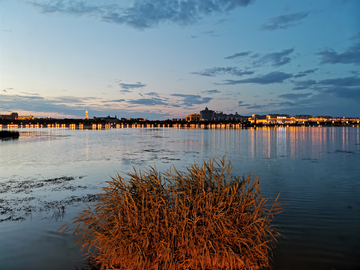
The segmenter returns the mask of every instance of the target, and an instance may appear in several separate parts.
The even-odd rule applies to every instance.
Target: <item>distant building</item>
[[[226,120],[227,120],[227,114],[224,114],[223,111],[216,111],[215,113],[214,111],[213,120],[219,121]]]
[[[85,114],[85,119],[88,120],[89,119],[88,115],[88,111],[86,109]]]
[[[313,118],[313,116],[311,115],[295,115],[294,117],[297,119],[306,119]]]
[[[30,115],[31,116],[20,116],[16,119],[19,120],[34,120],[34,116]]]
[[[116,117],[111,117],[110,115],[106,117],[94,117],[95,120],[102,120],[106,122],[111,124],[118,123],[119,121],[119,119],[115,116]]]
[[[204,110],[200,111],[200,120],[203,121],[210,121],[214,119],[214,111],[210,110],[206,107]]]
[[[0,119],[13,120],[17,120],[18,118],[18,113],[14,112],[9,115],[0,115]]]
[[[297,122],[295,118],[285,114],[275,114],[263,115],[259,115],[253,114],[252,117],[251,117],[248,119],[251,124],[293,124]]]
[[[248,121],[253,124],[254,123],[260,124],[261,123],[267,123],[269,118],[271,118],[270,115],[261,115],[253,114],[251,115],[253,116],[249,117]]]
[[[248,121],[248,116],[244,116],[240,115],[236,112],[235,114],[228,114],[227,116],[227,120],[237,121],[244,122]]]
[[[34,118],[35,117],[31,115],[29,116],[19,116],[18,113],[14,112],[9,115],[0,115],[0,119],[7,120],[33,120]]]
[[[237,112],[234,114],[224,114],[223,111],[216,111],[210,110],[206,107],[204,110],[200,111],[200,121],[229,121],[229,120],[233,121],[237,121],[244,122],[248,121],[249,116],[242,116],[237,113]]]
[[[187,122],[194,121],[200,121],[200,113],[190,113],[190,115],[188,116],[186,116],[186,120]]]

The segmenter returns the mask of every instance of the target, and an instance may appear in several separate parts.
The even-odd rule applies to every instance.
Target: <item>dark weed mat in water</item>
[[[48,187],[52,185],[59,187],[60,184],[61,189],[67,189],[75,190],[80,188],[84,189],[88,187],[84,186],[78,186],[66,185],[71,181],[82,178],[85,176],[80,176],[76,178],[72,177],[63,176],[65,177],[47,179],[43,180],[25,180],[19,181],[15,180],[11,180],[1,183],[0,190],[0,194],[5,193],[25,193],[27,194],[33,192],[36,188]],[[58,190],[55,187],[54,191]]]
[[[95,194],[88,194],[81,196],[71,196],[61,200],[47,201],[42,201],[33,197],[18,198],[6,199],[0,199],[0,223],[6,221],[21,221],[25,220],[30,217],[34,214],[46,214],[46,217],[42,219],[53,219],[60,220],[64,213],[66,208],[70,206],[73,207],[78,206],[82,203],[96,202],[99,198],[99,196]],[[50,218],[49,213],[52,214]]]
[[[54,178],[42,180],[23,180],[21,181],[11,180],[1,183],[0,188],[0,193],[2,196],[0,199],[0,222],[9,221],[21,221],[35,214],[44,214],[49,217],[49,213],[53,213],[52,218],[58,219],[63,214],[68,206],[77,206],[83,203],[94,202],[98,200],[98,195],[90,194],[75,196],[69,196],[60,200],[49,200],[51,192],[64,191],[74,191],[95,188],[91,186],[77,185],[72,182],[72,181],[83,178],[85,176],[73,177],[63,176],[65,177]],[[25,194],[34,194],[34,196],[22,196]],[[46,191],[45,195],[40,195],[42,191]]]

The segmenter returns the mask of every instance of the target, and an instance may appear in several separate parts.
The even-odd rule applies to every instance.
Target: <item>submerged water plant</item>
[[[272,223],[273,215],[279,213],[282,205],[278,201],[278,197],[273,201],[260,197],[260,180],[251,175],[241,177],[232,175],[232,165],[224,157],[220,160],[212,159],[208,162],[203,162],[202,166],[195,164],[188,168],[186,172],[181,172],[174,168],[164,173],[160,173],[153,166],[146,170],[127,173],[127,180],[119,175],[107,182],[108,186],[104,188],[99,201],[93,208],[89,206],[76,217],[72,225],[65,225],[58,230],[65,231],[72,227],[77,243],[81,243],[81,249],[87,249],[89,257],[102,269],[262,269],[270,267],[272,245],[280,235]]]

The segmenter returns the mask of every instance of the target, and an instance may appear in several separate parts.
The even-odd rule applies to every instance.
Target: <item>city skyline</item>
[[[0,31],[0,115],[15,112],[36,117],[64,117],[83,118],[85,111],[89,110],[89,117],[108,115],[129,118],[143,117],[151,120],[160,119],[182,118],[192,112],[199,112],[206,107],[232,114],[250,115],[254,114],[329,115],[336,117],[360,117],[360,20],[359,16],[360,2],[348,0],[314,1],[295,1],[283,0],[272,2],[261,0],[209,0],[169,1],[157,0],[119,1],[50,1],[46,0],[28,1],[0,1],[1,26]]]

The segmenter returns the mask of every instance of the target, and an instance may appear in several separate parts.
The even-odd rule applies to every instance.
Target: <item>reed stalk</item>
[[[58,230],[62,231],[73,230],[76,242],[81,244],[81,248],[87,250],[87,254],[100,269],[208,269],[269,269],[271,260],[271,250],[279,234],[272,222],[274,215],[281,212],[282,204],[278,202],[278,197],[272,201],[261,197],[260,188],[260,180],[251,175],[241,177],[231,174],[232,166],[224,157],[220,160],[212,159],[208,162],[203,162],[202,166],[195,164],[187,168],[187,172],[181,172],[174,168],[164,173],[160,173],[153,166],[144,171],[135,171],[126,174],[126,179],[119,175],[108,181],[98,203],[92,207],[88,206],[74,219],[74,223],[65,225]]]

